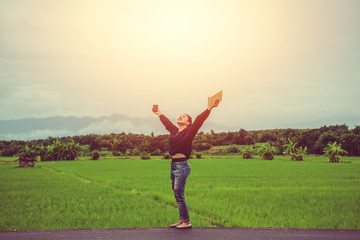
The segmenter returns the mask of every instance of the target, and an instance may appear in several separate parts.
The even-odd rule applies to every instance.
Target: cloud
[[[169,134],[157,116],[147,117],[148,118],[131,117],[120,114],[115,114],[109,117],[91,118],[79,118],[71,117],[65,118],[61,117],[43,118],[36,119],[10,120],[0,122],[0,124],[4,124],[0,134],[0,139],[9,140],[21,140],[44,139],[50,136],[54,137],[73,136],[92,134],[97,134],[101,135],[105,134],[126,132],[124,133],[144,134],[149,135],[153,133],[156,135]],[[206,121],[200,130],[205,132],[211,129],[218,131],[222,131],[239,130],[232,128],[209,121]],[[21,130],[17,125],[22,125]],[[172,119],[170,120],[176,123],[176,120]]]
[[[130,121],[116,121],[116,122],[109,120],[104,120],[104,121],[93,123],[84,128],[80,129],[78,132],[79,135],[83,135],[91,133],[100,134],[119,133],[123,132],[127,133],[144,134],[151,134],[151,132],[155,132],[164,134],[167,132],[161,128],[156,127],[153,125],[144,123],[136,124]]]
[[[28,140],[45,139],[50,136],[53,137],[73,136],[74,136],[73,132],[70,131],[65,129],[59,130],[49,129],[41,130],[38,129],[27,132],[21,133],[12,133],[0,134],[0,138],[4,140]]]
[[[139,134],[145,134],[149,135],[153,132],[157,135],[162,134],[166,134],[168,133],[165,129],[160,122],[155,121],[148,121],[148,123],[143,119],[136,119],[120,121],[116,120],[108,119],[103,120],[94,122],[85,127],[77,129],[71,130],[67,128],[59,129],[34,129],[21,133],[0,133],[0,139],[7,140],[26,140],[41,139],[45,139],[50,136],[52,137],[75,136],[91,134],[98,134],[100,135],[114,133],[122,133],[120,132]],[[69,126],[70,128],[75,126]]]

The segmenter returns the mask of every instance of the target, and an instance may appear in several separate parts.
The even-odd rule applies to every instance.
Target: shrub
[[[206,154],[218,156],[225,155],[227,154],[227,150],[225,149],[212,149],[209,151],[203,151],[204,154]]]
[[[132,154],[131,150],[127,149],[125,153],[125,156],[130,156]]]
[[[172,156],[168,153],[167,153],[163,155],[163,159],[170,159],[171,157]]]
[[[340,155],[343,154],[347,154],[347,150],[346,152],[343,148],[342,150],[341,144],[339,144],[336,142],[332,143],[328,143],[327,147],[324,148],[324,152],[329,158],[328,162],[337,163],[340,161]]]
[[[17,154],[20,149],[19,147],[15,146],[9,146],[11,147],[4,148],[1,152],[1,156],[6,157],[11,157]]]
[[[131,154],[135,156],[141,155],[141,154],[140,150],[136,147],[132,150]]]
[[[251,136],[247,135],[245,138],[245,144],[248,145],[254,144],[254,140]]]
[[[241,151],[242,153],[243,158],[246,159],[251,159],[251,155],[254,151],[253,147],[252,146],[248,146],[246,147]]]
[[[210,145],[212,144],[206,143],[201,143],[198,147],[198,149],[196,150],[203,151],[210,150],[212,146]]]
[[[195,153],[194,153],[197,159],[201,159],[202,155],[203,154],[197,152]]]
[[[41,161],[52,161],[71,160],[75,160],[80,154],[81,148],[78,143],[76,145],[72,139],[70,142],[62,142],[57,139],[55,140],[57,141],[53,141],[53,144],[49,145],[46,147],[41,147],[40,150]]]
[[[276,141],[277,138],[273,133],[269,132],[265,131],[267,132],[260,133],[258,137],[259,137],[259,141],[260,143],[264,143],[270,141]]]
[[[263,159],[266,160],[273,160],[274,156],[274,154],[269,152],[267,152],[263,154]]]
[[[99,152],[98,151],[94,151],[92,155],[92,160],[98,160],[100,156]]]
[[[231,146],[227,149],[228,154],[229,153],[239,153],[240,151],[240,150],[237,146],[233,145]]]
[[[154,152],[153,151],[151,155],[154,156],[160,156],[161,154],[161,150],[160,149],[156,149]]]
[[[288,138],[289,143],[284,145],[283,146],[285,150],[285,154],[286,153],[290,155],[290,159],[293,160],[299,161],[303,161],[303,158],[307,151],[307,147],[303,148],[302,147],[296,148],[297,142],[296,143],[292,142],[290,138]]]
[[[296,161],[303,161],[303,158],[307,151],[307,147],[304,148],[300,147],[296,149],[295,158]]]
[[[116,150],[112,151],[112,154],[115,156],[121,156],[124,154],[122,152],[118,151],[114,151]]]
[[[276,153],[276,148],[271,146],[268,143],[262,147],[259,151],[259,153],[265,161],[266,160],[273,160],[274,156],[275,151]]]
[[[326,131],[328,132],[323,132],[319,137],[316,142],[314,148],[317,152],[317,153],[321,154],[321,150],[322,150],[327,147],[329,143],[333,143],[339,140],[338,139],[338,138],[334,132]]]
[[[38,149],[35,147],[30,147],[26,145],[23,149],[19,151],[19,155],[22,155],[26,153],[27,156],[31,157],[36,158],[37,155],[38,157]]]
[[[150,154],[146,152],[142,152],[140,155],[140,157],[142,160],[146,160],[151,159]]]

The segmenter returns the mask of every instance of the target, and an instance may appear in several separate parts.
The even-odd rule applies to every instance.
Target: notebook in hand
[[[220,102],[222,99],[222,95],[223,91],[222,90],[208,97],[208,108],[213,108],[211,107],[215,106],[217,101]]]

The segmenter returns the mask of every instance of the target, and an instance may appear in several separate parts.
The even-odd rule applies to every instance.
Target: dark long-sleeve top
[[[189,126],[180,132],[179,131],[178,127],[175,126],[168,118],[163,115],[159,116],[161,121],[165,127],[170,133],[169,144],[169,154],[174,155],[177,153],[181,153],[185,155],[189,160],[192,149],[192,143],[198,131],[204,122],[208,117],[211,111],[207,109],[196,117],[195,121]]]

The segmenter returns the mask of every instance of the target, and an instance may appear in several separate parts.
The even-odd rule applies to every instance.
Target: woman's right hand
[[[152,108],[152,110],[156,115],[161,116],[162,115],[159,108],[158,107],[158,111],[155,112]]]

